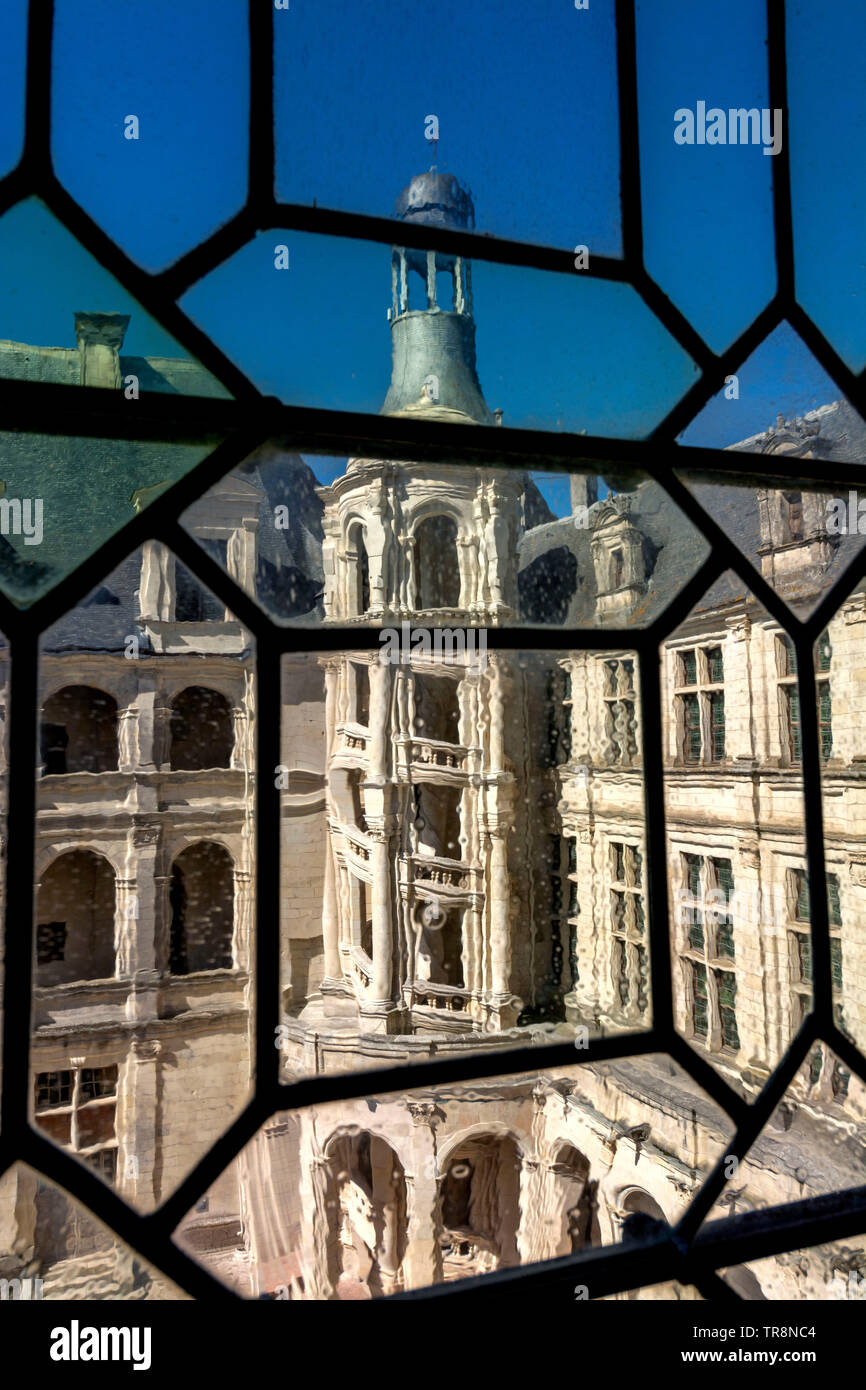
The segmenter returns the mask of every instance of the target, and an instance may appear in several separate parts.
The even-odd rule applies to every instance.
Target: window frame
[[[181,527],[177,516],[215,481],[273,435],[289,437],[307,452],[384,457],[463,457],[490,466],[525,469],[542,455],[547,470],[564,472],[591,461],[602,474],[612,458],[655,479],[710,542],[710,556],[659,617],[642,630],[527,628],[491,631],[491,648],[613,649],[624,641],[637,652],[647,838],[648,916],[653,1026],[637,1034],[591,1040],[578,1062],[666,1051],[729,1114],[736,1128],[726,1153],[741,1159],[772,1113],[774,1091],[790,1083],[819,1035],[845,1067],[866,1082],[866,1060],[833,1022],[815,679],[810,647],[846,594],[866,577],[866,550],[860,552],[811,616],[799,621],[686,488],[675,469],[705,466],[722,475],[762,478],[768,463],[763,455],[682,447],[676,436],[778,324],[787,319],[856,410],[866,416],[866,383],[852,374],[795,301],[788,142],[773,161],[774,219],[779,286],[772,304],[725,352],[714,354],[648,275],[643,260],[635,18],[632,0],[617,0],[618,93],[624,254],[621,262],[595,256],[585,276],[631,282],[649,309],[696,362],[700,376],[648,440],[624,441],[501,427],[484,439],[476,428],[280,405],[264,396],[177,306],[185,289],[244,244],[256,229],[277,227],[372,239],[387,247],[397,244],[545,271],[574,272],[572,251],[276,201],[274,194],[273,6],[250,3],[250,150],[248,203],[237,216],[159,275],[145,274],[94,224],[55,179],[50,158],[52,8],[31,0],[28,27],[26,140],[20,164],[0,182],[0,215],[33,191],[172,336],[228,387],[231,400],[143,396],[134,409],[99,387],[0,381],[7,430],[123,439],[217,440],[212,452],[85,559],[63,583],[24,610],[0,593],[0,626],[13,651],[10,685],[15,734],[10,743],[9,794],[17,812],[8,823],[6,922],[33,922],[38,637],[135,547],[155,536],[236,615],[256,639],[259,767],[279,765],[279,657],[292,651],[376,649],[376,633],[358,628],[285,629],[271,621]],[[703,592],[726,570],[733,570],[795,642],[798,656],[815,998],[812,1009],[756,1100],[749,1106],[673,1027],[658,652]],[[29,1061],[34,943],[32,930],[7,932],[0,1174],[24,1155],[194,1298],[237,1298],[171,1242],[175,1226],[270,1114],[331,1100],[537,1070],[540,1053],[528,1043],[515,1048],[283,1083],[274,1042],[277,992],[259,989],[255,1001],[256,1093],[245,1110],[158,1210],[142,1216],[29,1125]],[[720,1160],[672,1230],[622,1248],[563,1257],[556,1268],[521,1266],[435,1288],[435,1296],[466,1299],[500,1285],[572,1295],[576,1274],[599,1296],[671,1278],[695,1285],[705,1298],[731,1296],[716,1271],[746,1260],[860,1234],[866,1221],[866,1184],[839,1195],[785,1204],[756,1227],[737,1214],[701,1229],[726,1180]],[[278,796],[264,776],[257,787],[256,978],[278,978],[279,939],[267,925],[279,892]],[[769,106],[787,110],[784,6],[770,5],[767,11]],[[774,476],[827,482],[825,462],[808,473],[809,459],[773,456]],[[545,1066],[575,1065],[572,1042],[546,1046]],[[862,464],[833,463],[834,482],[861,486]],[[426,1298],[426,1290],[391,1297]]]

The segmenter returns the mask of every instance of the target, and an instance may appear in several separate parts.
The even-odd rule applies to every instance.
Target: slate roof
[[[518,579],[522,617],[532,622],[596,626],[597,585],[590,547],[592,528],[577,528],[571,516],[527,530],[518,547]],[[616,618],[616,626],[644,626],[656,616],[699,567],[708,552],[705,541],[681,513],[665,491],[649,479],[615,495],[629,507],[629,518],[647,539],[646,558],[649,569],[647,593],[632,613]],[[795,421],[781,422],[764,432],[728,446],[733,451],[767,454],[766,476],[772,477],[772,456],[782,440],[803,434],[803,444],[794,451],[804,459],[804,469],[816,473],[814,459],[866,462],[866,423],[846,401],[840,401],[820,407]],[[761,572],[759,512],[755,487],[720,482],[689,482],[690,491],[725,532],[735,540],[757,571]],[[831,560],[816,586],[811,575],[800,590],[788,587],[783,595],[793,608],[810,605],[838,580],[864,542],[858,534],[840,534]],[[709,590],[694,611],[699,612],[746,602],[751,593],[736,574],[728,572]],[[589,513],[590,523],[604,504],[599,502]]]

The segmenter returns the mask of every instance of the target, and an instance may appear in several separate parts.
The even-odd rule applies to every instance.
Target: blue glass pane
[[[106,272],[40,201],[28,198],[0,218],[0,318],[5,336],[0,342],[0,376],[72,384],[123,386],[130,374],[136,377],[136,390],[226,397],[230,394],[162,328],[114,278]],[[95,346],[106,351],[93,356],[88,350]],[[97,370],[98,357],[105,358]]]
[[[0,9],[0,176],[5,175],[18,161],[23,147],[26,60],[27,0],[5,0]]]
[[[797,333],[786,323],[781,324],[746,361],[721,392],[713,398],[679,436],[680,444],[717,448],[740,447],[769,454],[796,451],[799,457],[824,457],[853,462],[866,462],[866,425],[842,395],[838,387],[813,357]]]
[[[479,227],[497,234],[565,246],[585,244],[599,255],[621,255],[614,6],[597,2],[579,11],[570,0],[476,0],[472,5],[448,0],[421,9],[387,0],[370,7],[351,0],[300,1],[274,13],[277,188],[280,199],[391,216],[396,192],[425,161],[443,172],[459,170],[477,198]],[[438,119],[438,145],[426,139],[436,131],[429,118]]]
[[[790,154],[792,205],[794,222],[796,287],[799,301],[851,368],[859,372],[866,364],[866,333],[863,318],[866,278],[863,231],[866,214],[866,174],[861,153],[866,137],[866,96],[860,76],[866,63],[866,9],[854,0],[838,0],[833,6],[788,6],[787,11],[788,95],[790,114]]]
[[[228,219],[242,204],[246,195],[249,91],[247,6],[240,3],[213,5],[206,0],[137,0],[119,6],[107,0],[90,0],[84,17],[79,0],[57,0],[53,60],[52,152],[58,176],[81,205],[131,257],[150,270],[162,269]]]
[[[764,6],[743,0],[716,7],[685,7],[676,0],[645,0],[637,6],[637,35],[641,169],[646,266],[650,273],[717,353],[723,350],[745,329],[775,292],[772,204],[773,157],[765,155],[761,144],[732,143],[745,132],[739,120],[731,121],[729,112],[769,109]],[[705,119],[715,109],[724,119],[713,118],[709,144]],[[691,143],[676,143],[675,129],[692,138]],[[691,129],[687,119],[681,112],[690,112],[694,119]],[[756,133],[750,118],[749,135]]]
[[[261,389],[289,403],[369,412],[424,413],[428,419],[468,417],[490,425],[498,408],[506,425],[638,437],[649,433],[696,379],[696,367],[630,288],[621,284],[475,262],[471,267],[471,310],[452,314],[427,305],[423,257],[407,275],[406,309],[399,302],[399,271],[392,287],[392,252],[384,245],[274,230],[255,239],[183,297],[183,308]],[[422,409],[427,379],[442,387],[441,409]],[[453,402],[446,389],[457,356],[464,397]],[[471,361],[474,325],[477,329],[477,378]],[[457,347],[458,320],[463,319],[467,331]],[[392,338],[395,354],[392,387],[384,406],[392,369]]]

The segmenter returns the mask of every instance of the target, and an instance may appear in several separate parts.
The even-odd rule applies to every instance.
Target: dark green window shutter
[[[693,1025],[695,1037],[707,1037],[707,1032],[708,1009],[706,971],[703,965],[693,964],[693,989],[694,993],[693,1014]]]
[[[786,636],[781,639],[785,654],[783,670],[783,675],[797,675],[798,670],[796,650],[790,638]]]
[[[840,884],[838,876],[828,873],[827,878],[829,913],[830,924],[837,927],[841,927],[842,923],[840,899]]]
[[[715,974],[719,1000],[720,1018],[723,1045],[738,1051],[740,1045],[735,1012],[736,990],[736,982],[732,972],[718,970]]]
[[[812,977],[811,940],[809,936],[797,933],[800,970],[800,982],[805,983],[812,983]]]
[[[832,973],[832,981],[834,989],[841,990],[843,985],[842,966],[842,942],[838,939],[831,939],[830,944],[831,965]]]
[[[810,904],[808,886],[808,874],[802,870],[795,871],[797,889],[796,918],[801,921],[810,921]]]
[[[713,760],[718,761],[723,759],[725,755],[725,717],[724,694],[719,691],[710,695],[711,715],[712,749]]]
[[[695,685],[697,681],[696,658],[696,654],[694,650],[681,653],[682,671],[682,685]]]
[[[802,762],[802,754],[800,720],[799,691],[795,686],[786,687],[786,693],[788,704],[788,728],[790,747],[790,754],[792,762]]]
[[[709,680],[714,683],[724,682],[724,670],[722,649],[719,647],[708,649],[706,653],[709,673]]]
[[[684,697],[685,733],[685,761],[690,762],[699,762],[701,755],[701,743],[700,710],[698,698],[695,694]]]
[[[833,742],[832,731],[832,720],[831,699],[829,682],[823,682],[818,685],[819,697],[819,721],[822,759],[826,761],[831,755]]]

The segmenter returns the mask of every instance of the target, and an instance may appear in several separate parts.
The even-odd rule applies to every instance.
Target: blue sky
[[[432,161],[423,126],[430,113],[440,120],[437,163],[470,184],[482,229],[615,255],[620,251],[615,60],[610,0],[578,12],[567,0],[442,0],[423,14],[393,0],[291,0],[291,10],[275,12],[278,196],[387,215],[408,177]],[[147,270],[164,267],[236,210],[246,190],[248,85],[245,0],[126,0],[56,0],[53,151],[57,173],[90,214]],[[684,105],[767,105],[764,6],[752,0],[731,0],[724,6],[684,6],[671,0],[639,0],[637,25],[644,225],[648,268],[717,350],[741,332],[773,292],[771,190],[774,161],[753,147],[683,147],[673,143],[673,110]],[[475,264],[479,373],[490,406],[503,406],[506,423],[639,437],[652,429],[694,377],[689,363],[628,289],[583,278]],[[389,358],[387,247],[287,232],[265,234],[193,290],[184,305],[262,389],[294,401],[377,411],[387,389]],[[797,227],[797,274],[807,308],[855,367],[866,361],[862,308],[866,294],[866,176],[863,84],[847,80],[866,49],[866,6],[841,0],[831,7],[788,5],[792,181]],[[0,337],[71,346],[76,308],[130,308],[129,298],[32,204],[0,219]],[[722,445],[838,394],[789,333],[781,332],[741,374],[740,400],[712,403],[683,439]],[[6,0],[0,11],[0,171],[11,166],[22,146],[24,4]],[[132,305],[129,352],[173,353],[170,339]],[[279,238],[291,248],[292,270],[275,272],[272,248]],[[140,140],[122,138],[127,114],[140,117]]]

